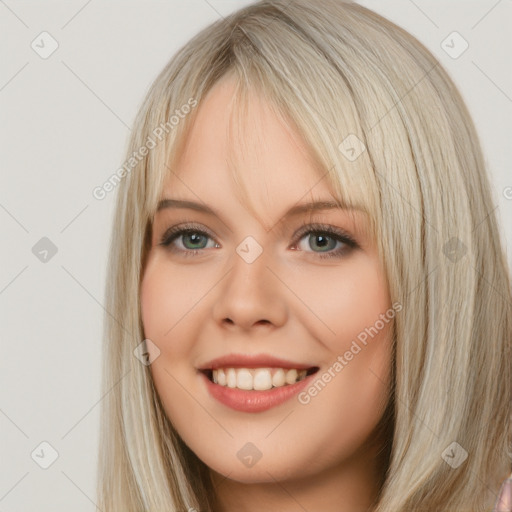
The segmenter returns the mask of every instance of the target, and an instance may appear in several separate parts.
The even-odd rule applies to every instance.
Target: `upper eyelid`
[[[180,232],[187,231],[196,231],[205,233],[213,239],[216,239],[216,237],[212,231],[208,228],[203,225],[193,222],[184,222],[182,223],[180,222],[171,226],[170,226],[163,231],[161,238],[164,238],[168,233],[179,234],[183,234]]]
[[[324,230],[332,234],[346,235],[348,237],[352,237],[348,231],[342,227],[333,225],[328,223],[316,222],[306,222],[294,231],[294,236],[298,236],[307,233],[311,231],[316,231],[320,232]]]

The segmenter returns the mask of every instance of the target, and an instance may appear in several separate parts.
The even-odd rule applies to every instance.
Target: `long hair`
[[[258,91],[279,115],[303,137],[337,199],[348,205],[357,203],[368,212],[389,285],[391,301],[401,303],[404,309],[395,318],[392,428],[387,442],[390,454],[375,512],[482,512],[492,506],[500,484],[511,468],[512,341],[511,278],[500,239],[487,172],[475,127],[460,94],[442,66],[424,46],[400,27],[354,2],[339,0],[264,0],[248,6],[208,26],[178,51],[153,83],[136,117],[123,168],[116,175],[117,200],[110,249],[104,339],[103,394],[98,469],[98,507],[105,512],[178,511],[192,509],[213,512],[214,492],[205,464],[185,445],[168,420],[152,382],[150,370],[134,354],[145,337],[140,308],[140,285],[150,244],[152,219],[164,184],[205,95],[223,76],[232,75],[236,79],[235,112],[243,118],[248,94]],[[250,194],[243,187],[243,176],[235,176],[242,196],[250,203]]]

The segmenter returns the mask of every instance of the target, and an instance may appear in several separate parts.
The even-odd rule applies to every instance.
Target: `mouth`
[[[209,395],[218,402],[236,411],[251,413],[262,412],[275,407],[288,401],[310,383],[319,370],[319,366],[315,366],[296,361],[292,361],[266,354],[231,353],[214,359],[201,365],[197,369]]]
[[[212,383],[220,386],[247,391],[266,391],[278,388],[287,387],[302,381],[319,370],[319,367],[315,366],[307,368],[294,368],[272,367],[251,368],[231,367],[219,367],[199,370]]]

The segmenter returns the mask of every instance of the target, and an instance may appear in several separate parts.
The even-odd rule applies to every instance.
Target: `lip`
[[[316,376],[316,372],[307,376],[302,380],[296,383],[263,391],[249,390],[243,390],[236,388],[231,388],[213,383],[203,371],[200,371],[200,376],[204,381],[210,395],[218,401],[226,406],[238,411],[251,413],[262,412],[282,404],[290,399],[311,383],[311,380]]]
[[[267,354],[256,354],[252,355],[244,354],[238,354],[234,353],[216,358],[204,364],[197,369],[201,371],[222,368],[261,368],[268,367],[305,370],[318,366],[312,364],[305,364],[278,358]]]

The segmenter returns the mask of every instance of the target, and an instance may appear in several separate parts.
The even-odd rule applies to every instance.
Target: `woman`
[[[511,281],[499,236],[486,172],[475,129],[460,95],[438,61],[411,35],[378,15],[354,3],[337,0],[258,1],[205,29],[179,51],[156,79],[136,119],[128,155],[143,155],[121,179],[112,240],[105,339],[104,389],[99,474],[99,508],[105,511],[335,510],[345,512],[465,511],[507,510],[507,483],[498,502],[499,486],[511,471]]]

